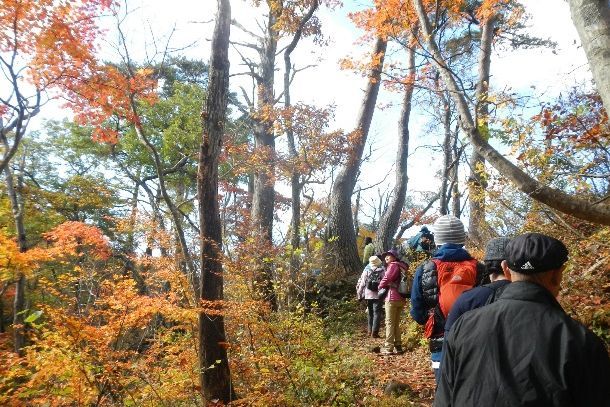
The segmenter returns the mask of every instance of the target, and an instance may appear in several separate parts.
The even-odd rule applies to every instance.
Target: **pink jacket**
[[[408,265],[401,262],[395,261],[390,263],[387,267],[386,272],[383,277],[379,285],[380,289],[384,288],[388,288],[390,289],[389,293],[386,297],[386,301],[400,301],[404,302],[407,300],[398,293],[397,288],[400,281],[401,268],[405,274],[408,269]]]

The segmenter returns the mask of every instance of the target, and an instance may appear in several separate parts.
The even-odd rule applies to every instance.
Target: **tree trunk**
[[[368,82],[363,101],[358,117],[358,122],[355,130],[359,136],[346,163],[337,176],[331,192],[330,207],[327,236],[327,265],[336,270],[351,274],[356,272],[362,267],[357,251],[356,236],[354,232],[351,205],[351,199],[354,189],[364,149],[373,115],[380,85],[380,80],[387,42],[386,38],[377,38],[374,49],[374,57],[379,56],[379,63],[370,70],[368,77]]]
[[[135,183],[134,190],[132,197],[132,210],[130,220],[130,230],[135,226],[138,202],[137,201],[139,194],[139,188],[143,189],[148,197],[153,216],[158,228],[165,231],[165,225],[164,218],[161,212],[159,205],[161,201],[160,191],[157,189],[157,195],[154,194],[146,182],[154,178],[147,177],[141,180],[141,175],[142,167],[140,166],[135,174],[132,174],[130,170],[118,159],[116,152],[113,147],[112,152],[112,156],[115,162],[126,175],[130,179]],[[147,237],[145,253],[148,256],[152,255],[154,238],[153,240],[151,236]],[[126,244],[126,251],[134,250],[133,231],[131,231]],[[168,250],[165,246],[161,246],[160,249],[162,257],[167,257]]]
[[[137,222],[138,208],[138,201],[141,181],[140,183],[141,168],[140,166],[134,178],[133,176],[134,183],[130,206],[129,222],[129,226],[125,245],[123,250],[125,254],[118,254],[117,257],[124,263],[124,275],[131,273],[132,277],[136,283],[136,286],[140,295],[149,295],[149,291],[145,281],[140,272],[139,266],[135,264],[132,258],[135,253],[135,236],[134,229]],[[149,249],[147,246],[146,250],[147,256],[149,252]],[[150,254],[152,254],[152,249],[150,249]]]
[[[231,9],[229,0],[218,0],[218,10],[212,43],[212,52],[209,68],[209,80],[207,94],[202,113],[203,131],[199,160],[197,181],[200,224],[200,257],[201,265],[199,298],[204,301],[223,301],[222,239],[218,198],[218,161],[221,150],[227,107],[229,79],[229,65],[228,52],[230,31]],[[213,313],[207,313],[205,309],[199,315],[199,357],[201,386],[204,398],[208,401],[217,400],[227,403],[236,398],[232,383],[225,344],[226,340],[224,321],[224,316]]]
[[[176,210],[178,211],[179,215],[176,220],[177,224],[174,231],[175,235],[174,250],[176,264],[179,270],[188,275],[189,271],[186,260],[188,253],[185,254],[180,243],[180,239],[177,232],[184,230],[184,217],[179,208],[181,203],[185,202],[186,192],[184,183],[184,179],[180,177],[173,183],[174,195],[174,201],[176,204]],[[192,287],[198,291],[199,282]],[[198,277],[193,276],[193,281]]]
[[[489,110],[488,101],[488,92],[489,88],[491,56],[493,37],[493,32],[497,16],[493,15],[481,22],[481,38],[478,65],[478,80],[476,91],[477,106],[475,107],[476,115],[475,122],[482,137],[487,141],[489,136],[488,121]],[[480,248],[484,243],[482,233],[485,222],[485,191],[487,186],[485,166],[485,158],[474,148],[470,159],[469,200],[469,223],[468,232],[470,243]]]
[[[26,279],[24,273],[19,272],[17,277],[13,307],[13,341],[14,351],[21,356],[23,356],[23,348],[26,342],[25,322],[25,291]],[[26,235],[23,214],[23,204],[20,197],[20,192],[18,188],[14,183],[13,175],[10,165],[4,168],[7,191],[11,205],[17,238],[17,241],[20,252],[25,252],[27,249]]]
[[[251,218],[253,225],[252,232],[255,237],[261,241],[260,248],[264,251],[273,246],[272,237],[275,194],[274,162],[275,158],[275,141],[272,121],[264,111],[274,106],[274,79],[278,32],[275,27],[277,19],[275,10],[270,9],[268,17],[267,30],[264,40],[264,44],[260,51],[260,63],[259,67],[257,97],[257,109],[258,115],[255,119],[254,131],[255,143],[255,148],[259,153],[267,155],[266,165],[256,169],[254,175],[254,179]],[[273,310],[277,310],[277,300],[273,285],[271,264],[264,262],[260,263],[256,278],[257,290],[270,305]]]
[[[449,189],[450,185],[449,180],[452,162],[452,141],[453,135],[451,129],[451,107],[448,98],[448,96],[445,91],[438,91],[442,102],[441,121],[443,125],[444,132],[443,153],[444,162],[443,169],[443,176],[441,184],[440,203],[440,214],[444,215],[448,214],[448,210],[450,197],[450,193]]]
[[[24,322],[25,318],[24,311],[25,313],[25,291],[26,279],[24,273],[19,273],[17,277],[13,307],[13,328],[14,350],[19,356],[23,356],[23,348],[26,342],[26,338]]]
[[[590,69],[599,94],[607,111],[610,111],[610,6],[607,0],[568,0],[570,7],[573,22],[576,28],[589,63]]]
[[[314,0],[307,14],[303,17],[299,26],[295,33],[291,42],[284,53],[285,70],[284,73],[284,104],[287,109],[291,108],[290,75],[292,70],[291,55],[301,38],[305,24],[310,20],[318,6],[318,1]],[[291,235],[290,242],[294,250],[300,248],[300,196],[302,188],[299,171],[293,171],[291,177],[292,207],[291,230]],[[291,124],[289,124],[286,131],[290,157],[296,160],[298,156],[293,130]]]
[[[140,121],[136,121],[134,125],[135,131],[140,142],[151,152],[159,183],[159,188],[164,201],[170,212],[172,220],[174,224],[177,239],[179,243],[182,257],[186,266],[187,276],[196,298],[199,294],[199,288],[193,260],[182,225],[182,215],[176,205],[167,191],[163,166],[159,153],[155,147],[148,138]],[[134,114],[138,115],[135,100],[131,100],[131,108]]]
[[[300,260],[296,254],[300,246],[301,203],[300,197],[303,186],[301,179],[301,173],[297,170],[293,170],[291,176],[291,196],[292,200],[291,221],[291,230],[290,242],[292,249],[290,264],[290,273],[291,283],[290,287],[294,287],[297,281],[297,277],[299,270]],[[285,70],[284,73],[284,104],[286,109],[290,109],[291,105],[290,82],[290,75],[292,70],[291,55],[301,38],[306,23],[310,20],[318,6],[318,1],[314,0],[306,15],[302,18],[298,28],[295,33],[291,42],[284,53]],[[296,162],[298,155],[292,126],[290,123],[286,130],[289,152],[291,158]],[[289,304],[296,296],[296,290],[290,289],[288,295]]]
[[[0,157],[0,174],[8,166],[14,156],[17,152],[30,120],[40,112],[41,100],[41,91],[36,90],[36,97],[28,98],[23,96],[28,92],[24,92],[19,86],[21,74],[14,71],[16,67],[12,64],[20,58],[15,59],[16,53],[11,60],[10,65],[3,65],[3,70],[6,80],[8,78],[12,86],[11,92],[15,95],[17,105],[12,107],[17,113],[10,122],[6,124],[1,116],[0,119],[0,137],[4,148]],[[12,144],[9,143],[9,135],[12,134]]]
[[[610,225],[610,207],[600,202],[590,201],[547,186],[534,179],[506,158],[491,146],[481,135],[475,123],[463,90],[458,85],[456,80],[448,68],[444,59],[432,34],[429,20],[426,14],[421,0],[412,0],[422,28],[422,39],[427,44],[428,50],[432,55],[434,63],[439,69],[457,107],[461,118],[462,127],[468,136],[472,144],[482,156],[502,174],[514,183],[517,188],[532,198],[549,206],[559,211],[587,221]]]
[[[140,186],[139,182],[134,182],[134,184],[131,201],[129,220],[129,227],[126,241],[125,246],[125,252],[129,255],[135,254],[135,236],[134,230],[136,223],[137,219],[138,207],[138,201]],[[141,167],[139,167],[136,176],[139,180],[141,172]]]
[[[407,168],[409,149],[409,124],[415,80],[415,50],[412,46],[408,48],[408,82],[405,86],[402,108],[399,123],[399,130],[398,145],[396,159],[396,174],[395,185],[389,205],[381,217],[375,241],[376,248],[384,251],[393,247],[393,237],[397,230],[403,208],[405,201],[408,181]]]
[[[358,237],[360,227],[358,213],[359,215],[360,207],[361,191],[359,190],[356,195],[355,205],[354,205],[352,214],[353,224],[354,235]],[[375,222],[375,220],[374,219],[373,222],[373,226]]]
[[[143,183],[141,185],[147,194],[153,213],[153,217],[158,226],[157,227],[163,231],[167,230],[165,223],[164,217],[161,211],[160,204],[161,200],[159,190],[155,196],[145,183]],[[152,256],[152,252],[154,241],[150,236],[147,245],[147,254]],[[162,257],[167,257],[169,250],[165,245],[161,245],[159,249]]]
[[[457,124],[454,134],[452,149],[452,161],[455,163],[451,169],[451,198],[452,214],[460,219],[461,216],[461,203],[459,187],[459,165],[461,153],[458,149],[457,145],[458,141],[459,127]]]

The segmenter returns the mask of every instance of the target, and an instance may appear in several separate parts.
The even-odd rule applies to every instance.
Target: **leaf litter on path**
[[[412,350],[406,350],[404,353],[380,356],[378,352],[383,346],[384,338],[369,338],[364,332],[354,336],[354,342],[352,348],[370,359],[371,373],[375,378],[368,393],[376,397],[382,397],[386,384],[392,380],[407,384],[413,391],[414,395],[408,405],[415,406],[432,406],[434,397],[435,384],[433,372],[430,365],[430,358],[428,350],[425,346],[420,346]]]

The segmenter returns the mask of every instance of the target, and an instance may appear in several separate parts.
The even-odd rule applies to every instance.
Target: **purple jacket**
[[[386,297],[386,301],[401,301],[405,303],[406,299],[398,293],[397,288],[400,282],[401,273],[401,269],[406,273],[408,269],[408,265],[401,262],[395,261],[390,263],[387,267],[386,272],[383,277],[379,285],[380,289],[384,288],[388,288],[390,289],[389,293]]]

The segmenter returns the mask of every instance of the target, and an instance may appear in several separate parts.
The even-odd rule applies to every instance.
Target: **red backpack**
[[[437,259],[432,259],[436,267],[437,272],[438,296],[438,302],[430,314],[425,326],[425,337],[429,338],[442,335],[444,331],[444,324],[448,314],[457,298],[465,291],[475,286],[477,282],[477,260],[473,259],[456,262],[444,262]]]

